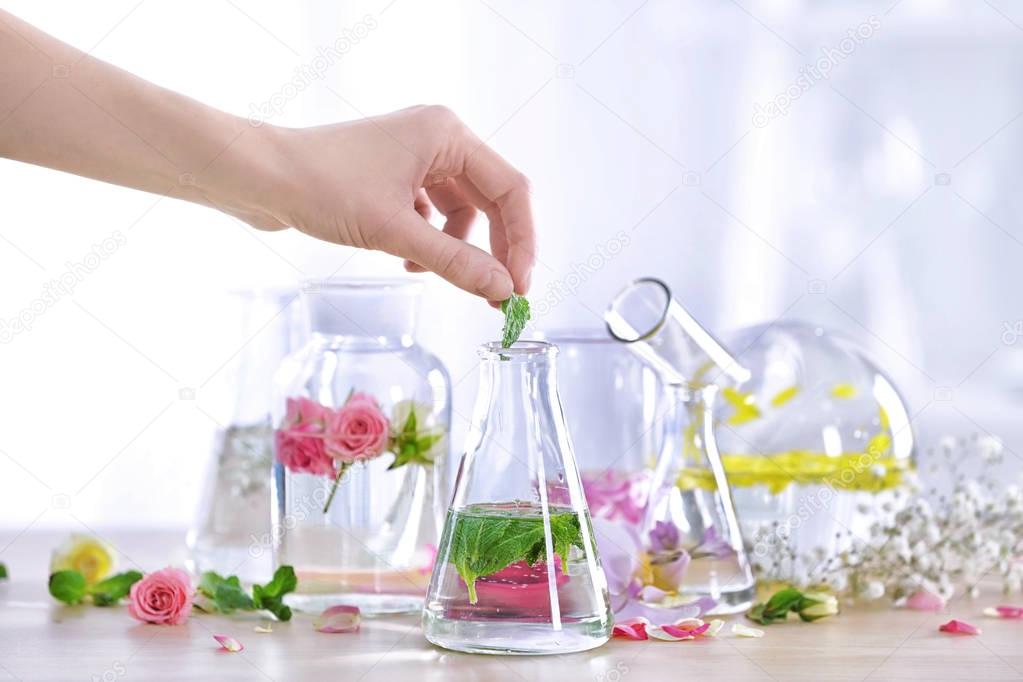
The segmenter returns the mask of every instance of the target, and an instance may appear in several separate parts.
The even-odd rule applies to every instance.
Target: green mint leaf
[[[4,563],[0,562],[0,580],[7,579],[9,576],[7,568]]]
[[[791,611],[796,611],[804,600],[804,595],[798,590],[794,588],[785,588],[774,593],[766,603],[755,604],[746,615],[750,619],[760,624],[767,625],[785,621]]]
[[[795,610],[798,605],[803,598],[803,594],[798,590],[794,588],[785,588],[773,594],[765,605],[765,613],[775,617],[782,616],[791,610]]]
[[[252,610],[256,608],[252,599],[243,589],[237,576],[230,576],[226,578],[212,571],[208,571],[202,574],[198,590],[203,595],[211,600],[218,611],[227,614],[237,610]]]
[[[200,577],[200,581],[197,587],[197,591],[203,595],[212,599],[215,595],[217,586],[226,580],[224,577],[213,571],[206,571]]]
[[[531,315],[529,303],[526,298],[513,293],[511,297],[501,303],[501,311],[506,316],[502,332],[502,347],[507,348],[517,341]]]
[[[449,559],[467,586],[470,603],[477,603],[476,579],[494,574],[510,565],[522,561],[532,566],[546,557],[546,541],[543,518],[539,516],[532,517],[463,515],[458,517],[454,526]],[[552,513],[550,519],[552,545],[555,553],[562,559],[563,569],[572,545],[582,548],[581,530],[578,517],[574,512]]]
[[[297,588],[297,579],[293,567],[289,565],[283,565],[277,568],[271,581],[262,587],[258,586],[254,586],[254,592],[256,587],[260,587],[260,591],[262,598],[269,598],[273,599],[282,598],[287,594],[293,591]]]
[[[84,575],[76,570],[63,570],[51,574],[48,585],[49,593],[56,599],[66,604],[79,604],[86,595],[87,589]]]
[[[141,572],[132,570],[112,576],[89,587],[88,592],[92,597],[95,606],[110,606],[115,604],[121,599],[129,595],[132,585],[144,577]]]
[[[297,579],[292,566],[284,565],[277,569],[271,581],[265,585],[253,585],[252,598],[255,608],[268,610],[280,620],[285,621],[290,620],[292,613],[291,609],[283,603],[284,596],[297,588]]]

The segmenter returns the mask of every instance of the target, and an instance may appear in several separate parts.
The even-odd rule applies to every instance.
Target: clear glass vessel
[[[275,565],[292,564],[298,577],[298,589],[288,602],[301,609],[316,611],[340,603],[359,606],[365,613],[409,612],[421,608],[437,548],[437,532],[443,509],[442,495],[450,425],[450,378],[438,359],[414,342],[420,285],[410,280],[328,280],[307,282],[301,291],[310,326],[310,342],[284,362],[278,374],[274,418],[275,425],[273,494],[276,510],[273,527]]]
[[[547,654],[577,652],[600,646],[610,638],[612,623],[608,593],[556,385],[555,364],[556,346],[529,340],[504,349],[497,342],[480,347],[481,381],[475,409],[423,614],[424,634],[429,641],[444,648],[465,652],[499,654]]]
[[[848,548],[850,536],[864,536],[872,524],[890,520],[913,484],[913,432],[905,403],[887,375],[854,342],[819,327],[799,322],[778,322],[746,328],[728,337],[726,346],[712,337],[672,296],[667,284],[648,277],[631,283],[613,301],[606,315],[609,331],[657,371],[665,383],[688,387],[694,394],[709,386],[720,387],[713,402],[713,438],[720,450],[719,462],[728,482],[742,532],[758,572],[767,578],[799,582],[811,569]],[[722,487],[712,468],[684,462],[675,478],[683,496]]]
[[[719,382],[748,380],[750,372],[674,298],[665,283],[648,277],[629,284],[615,297],[604,315],[610,333],[657,372],[665,388],[660,418],[663,429],[662,449],[653,478],[641,539],[648,555],[641,581],[656,588],[654,606],[666,606],[708,597],[716,602],[710,614],[736,613],[749,608],[755,595],[755,582],[743,541],[729,483],[716,442],[713,409]]]
[[[244,581],[265,582],[272,575],[270,486],[273,434],[271,415],[273,374],[284,357],[297,347],[297,290],[282,289],[241,292],[232,296],[231,313],[238,313],[236,343],[243,349],[223,374],[223,403],[230,409],[216,410],[214,417],[224,425],[217,430],[198,513],[185,539],[189,550],[189,569],[196,573],[212,570],[225,575],[237,575]]]
[[[715,410],[722,458],[730,480],[746,538],[752,544],[754,561],[778,579],[796,577],[848,548],[849,536],[866,537],[872,524],[889,521],[914,483],[914,437],[906,404],[892,382],[855,342],[822,328],[799,322],[781,322],[743,329],[728,337],[731,347],[744,349],[739,359],[752,370],[752,379],[739,386],[725,388]]]
[[[669,385],[665,390],[664,441],[662,454],[652,480],[650,499],[643,527],[648,555],[649,574],[646,581],[671,595],[671,602],[684,603],[707,596],[716,601],[709,614],[728,614],[742,612],[750,607],[755,596],[755,579],[745,550],[728,480],[716,444],[713,409],[718,387],[711,385],[695,390],[683,385]]]
[[[637,526],[643,521],[651,473],[655,467],[660,448],[661,429],[657,428],[657,411],[662,389],[656,374],[620,343],[611,337],[604,327],[584,329],[565,329],[545,331],[542,338],[558,346],[558,388],[564,404],[565,416],[592,519]]]

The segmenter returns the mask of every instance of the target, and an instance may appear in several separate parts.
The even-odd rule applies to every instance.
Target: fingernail
[[[501,269],[493,268],[489,270],[485,279],[479,287],[477,293],[492,299],[503,300],[509,296],[513,289],[513,284],[509,275]]]

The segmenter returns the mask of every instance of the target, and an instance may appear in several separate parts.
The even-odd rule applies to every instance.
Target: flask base
[[[285,598],[285,602],[295,610],[303,613],[318,614],[329,607],[342,604],[358,607],[362,615],[391,615],[417,613],[421,611],[423,606],[423,596],[396,594],[334,593],[298,594],[293,592]]]
[[[596,648],[607,642],[610,637],[611,625],[607,619],[595,618],[563,623],[560,630],[554,630],[549,622],[532,623],[513,620],[460,620],[443,618],[427,610],[423,615],[423,628],[426,639],[435,645],[450,650],[468,653],[502,655],[539,655],[581,652]]]

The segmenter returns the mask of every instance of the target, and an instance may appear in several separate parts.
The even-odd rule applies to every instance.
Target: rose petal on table
[[[741,623],[733,623],[731,630],[732,634],[738,637],[761,638],[764,636],[764,631],[760,629],[747,626]]]
[[[644,618],[634,618],[614,623],[612,637],[634,640],[644,640],[648,639],[647,628],[651,622]]]
[[[243,645],[233,638],[227,635],[213,635],[213,637],[218,643],[222,649],[231,652],[239,652],[243,650]]]
[[[919,589],[905,600],[905,606],[910,609],[926,611],[936,611],[945,607],[945,600],[938,595],[925,589]]]
[[[361,615],[358,607],[346,605],[336,605],[326,609],[314,621],[314,627],[317,631],[330,634],[355,632],[359,630],[361,621]]]
[[[258,625],[254,627],[254,631],[258,633],[272,633],[273,631],[271,625],[268,623],[264,625]]]
[[[647,630],[651,637],[664,641],[676,641],[691,640],[703,635],[712,625],[698,618],[681,619],[674,624],[667,624],[660,626],[653,626]]]
[[[977,635],[981,634],[981,630],[972,625],[963,621],[953,619],[939,626],[939,631],[949,633],[956,634]]]
[[[1008,619],[1019,619],[1023,618],[1023,606],[1000,605],[995,607],[986,607],[983,611],[984,615],[990,617]]]

